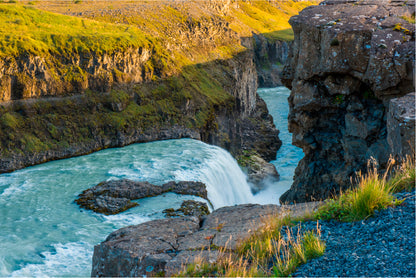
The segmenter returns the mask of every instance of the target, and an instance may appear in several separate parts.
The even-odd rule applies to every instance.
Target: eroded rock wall
[[[22,55],[18,57],[11,57],[0,60],[0,100],[2,102],[22,99],[52,96],[63,96],[73,94],[81,93],[88,89],[101,92],[108,92],[115,83],[134,83],[150,81],[155,71],[147,66],[152,56],[152,48],[140,48],[131,48],[119,52],[98,54],[92,53],[74,54],[69,57],[54,55],[34,56],[36,55]]]
[[[268,39],[261,34],[253,34],[254,42],[255,58],[257,67],[258,81],[259,87],[275,87],[283,85],[280,78],[280,74],[282,71],[288,57],[289,50],[291,43],[290,41],[274,40]]]
[[[369,0],[357,1],[331,0],[305,9],[297,16],[292,17],[290,22],[296,35],[282,77],[284,84],[292,90],[290,98],[289,128],[293,135],[293,143],[303,149],[305,155],[296,169],[294,183],[289,191],[280,198],[280,202],[298,202],[323,199],[351,186],[351,179],[356,171],[365,170],[369,157],[375,157],[382,168],[386,164],[393,147],[388,144],[387,116],[390,109],[396,109],[388,103],[390,99],[402,96],[414,91],[415,26],[410,22],[414,15],[414,4],[409,1],[375,1]]]

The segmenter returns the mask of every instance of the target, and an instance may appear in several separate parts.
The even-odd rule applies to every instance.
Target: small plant
[[[402,27],[401,23],[397,23],[394,27],[393,30],[396,31],[402,32],[406,35],[412,35],[412,31],[411,31],[406,28]]]
[[[345,99],[345,96],[340,94],[339,94],[335,96],[334,101],[335,104],[339,105],[343,103],[344,103]]]
[[[407,155],[403,160],[397,167],[393,169],[393,174],[388,181],[388,187],[392,188],[392,192],[410,191],[415,189],[415,182],[416,178],[415,173],[415,162],[411,155]]]
[[[411,17],[403,16],[401,16],[401,18],[408,22],[412,24],[415,24],[415,13],[413,13]]]
[[[357,188],[342,193],[335,199],[328,200],[323,206],[319,208],[315,216],[318,219],[336,219],[342,221],[355,221],[367,218],[373,214],[375,210],[383,209],[389,206],[400,204],[400,202],[393,196],[393,192],[401,191],[404,189],[410,189],[415,187],[415,174],[414,161],[408,156],[401,165],[393,169],[394,159],[390,159],[388,165],[386,172],[381,176],[377,170],[377,164],[374,159],[369,161],[368,172],[365,176],[359,172],[357,176],[358,184]],[[389,180],[388,177],[392,169],[393,173]]]

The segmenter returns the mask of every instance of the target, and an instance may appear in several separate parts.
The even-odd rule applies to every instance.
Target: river
[[[207,186],[208,196],[215,208],[244,203],[278,203],[279,196],[290,187],[295,167],[303,155],[301,150],[291,145],[291,136],[287,130],[287,119],[289,90],[282,87],[270,89],[259,89],[259,94],[266,102],[278,128],[283,145],[277,154],[277,159],[273,162],[281,176],[281,181],[268,184],[267,188],[253,196],[246,177],[230,154],[221,148],[190,139],[171,140],[129,145],[122,148],[108,149],[84,156],[50,162],[9,173],[0,175],[0,276],[90,276],[93,246],[104,240],[109,233],[122,227],[164,217],[161,211],[166,208],[178,208],[183,200],[189,199],[205,201],[197,197],[184,196],[168,193],[161,196],[138,200],[139,206],[118,215],[106,216],[80,209],[73,201],[78,194],[104,180],[125,178],[159,184],[174,180],[184,180],[203,181]]]

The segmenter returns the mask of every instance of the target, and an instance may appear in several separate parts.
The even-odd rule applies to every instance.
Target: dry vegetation
[[[225,248],[220,250],[219,260],[214,263],[208,263],[201,259],[185,267],[179,276],[214,277],[218,276],[225,277],[260,277],[269,276],[286,277],[295,271],[298,266],[305,263],[309,260],[323,255],[325,248],[325,244],[320,237],[319,220],[358,221],[370,217],[374,211],[401,204],[404,200],[397,200],[393,193],[403,191],[413,191],[415,187],[415,168],[414,157],[409,156],[395,166],[395,160],[390,160],[388,168],[383,174],[379,174],[374,160],[370,160],[368,173],[364,175],[358,174],[355,188],[343,193],[335,199],[328,200],[316,212],[297,219],[277,215],[264,220],[264,226],[248,239],[242,242],[236,252],[231,252]],[[292,227],[296,225],[301,227],[303,221],[311,220],[317,220],[316,233],[311,231],[302,232],[293,232]]]

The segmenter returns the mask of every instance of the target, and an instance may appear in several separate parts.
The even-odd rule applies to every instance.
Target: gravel
[[[396,194],[399,199],[406,198],[402,205],[395,207],[390,207],[384,210],[376,211],[375,215],[365,220],[348,223],[343,223],[335,221],[320,221],[321,237],[326,243],[326,249],[323,256],[309,261],[297,269],[293,276],[304,277],[308,276],[333,277],[357,276],[374,277],[415,277],[415,192],[407,193],[400,193]],[[302,231],[307,230],[316,230],[316,222],[305,222],[301,227]]]

